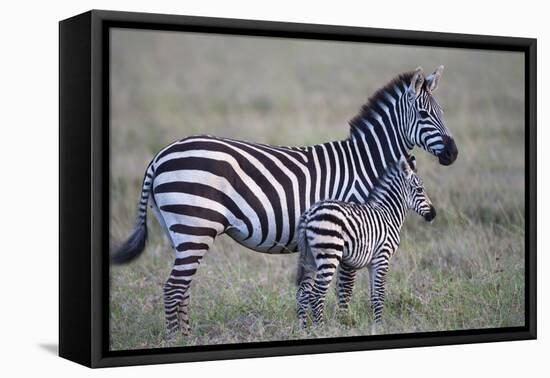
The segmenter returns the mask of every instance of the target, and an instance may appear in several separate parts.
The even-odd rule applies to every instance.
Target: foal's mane
[[[371,192],[368,197],[366,202],[369,203],[380,202],[378,201],[383,200],[386,195],[385,193],[382,193],[382,189],[388,190],[388,182],[385,180],[390,176],[397,176],[402,174],[400,166],[401,162],[398,160],[390,165],[378,178],[374,184]],[[410,155],[406,156],[409,167],[413,172],[417,172],[416,168],[415,159],[414,155],[408,154]]]
[[[387,194],[382,191],[388,191],[388,184],[386,181],[389,176],[397,176],[401,174],[399,165],[401,161],[397,161],[388,167],[387,170],[382,173],[377,179],[373,186],[372,190],[369,194],[366,202],[371,204],[376,203],[380,203],[381,200],[384,200]]]

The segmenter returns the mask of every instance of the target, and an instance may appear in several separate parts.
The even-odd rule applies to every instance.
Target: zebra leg
[[[177,309],[178,312],[177,317],[178,321],[178,325],[181,331],[184,336],[189,334],[190,330],[189,317],[188,311],[189,307],[189,290],[187,290],[180,304]]]
[[[336,291],[339,313],[340,320],[348,325],[352,325],[353,321],[349,312],[349,305],[352,296],[353,290],[356,280],[357,270],[350,267],[342,263],[339,267],[337,274],[337,280]]]
[[[337,295],[338,305],[340,310],[345,311],[349,310],[349,304],[351,300],[352,295],[354,286],[356,281],[357,270],[348,266],[344,264],[341,264],[338,270],[337,275]]]
[[[386,277],[388,270],[388,263],[387,258],[374,263],[370,270],[371,286],[371,304],[373,312],[374,321],[371,330],[374,335],[376,332],[375,324],[380,324],[381,320],[385,296],[385,287]]]
[[[188,309],[189,305],[189,287],[204,255],[209,249],[213,242],[213,237],[208,239],[192,235],[177,235],[172,238],[181,241],[175,246],[176,258],[170,276],[164,286],[164,300],[165,308],[166,326],[169,337],[173,337],[176,333],[179,328],[183,335],[188,335],[190,330]]]
[[[321,262],[317,261],[317,270],[312,293],[310,297],[310,304],[312,311],[314,325],[322,325],[324,322],[324,317],[323,313],[326,296],[328,289],[339,263],[339,260],[335,258],[326,259]]]
[[[188,291],[189,286],[185,283],[178,284],[175,279],[169,278],[166,282],[163,289],[164,295],[165,318],[167,334],[169,339],[174,339],[180,327],[179,314],[178,312],[180,305],[184,298],[189,296]]]
[[[310,299],[312,295],[312,291],[314,286],[314,279],[313,275],[306,273],[306,275],[300,283],[296,296],[297,304],[297,315],[301,329],[306,327],[306,313],[310,305]]]

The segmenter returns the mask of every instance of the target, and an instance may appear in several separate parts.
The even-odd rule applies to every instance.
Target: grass
[[[348,121],[371,93],[398,73],[423,65],[426,71],[444,63],[447,68],[437,94],[460,150],[458,161],[451,167],[440,167],[432,156],[416,148],[419,172],[437,209],[437,219],[430,225],[411,213],[402,231],[402,245],[390,264],[384,320],[377,333],[402,333],[517,326],[524,325],[524,229],[525,225],[523,60],[519,54],[467,50],[277,40],[118,30],[112,35],[111,192],[111,239],[116,242],[124,239],[132,227],[144,168],[159,149],[177,138],[204,133],[282,145],[304,145],[346,138]],[[191,345],[220,344],[370,334],[371,317],[367,270],[360,272],[348,321],[342,323],[336,314],[334,294],[331,290],[326,308],[327,324],[320,329],[299,330],[295,316],[295,285],[296,255],[268,256],[245,249],[226,236],[219,237],[201,265],[191,288],[191,336],[166,342],[161,288],[172,265],[172,252],[152,213],[149,214],[149,244],[141,257],[130,265],[111,267],[110,344],[112,350]]]

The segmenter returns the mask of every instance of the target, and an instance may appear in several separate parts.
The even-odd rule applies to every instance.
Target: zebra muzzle
[[[442,136],[444,148],[438,155],[439,163],[446,166],[451,165],[457,158],[458,154],[458,150],[454,139],[446,135]]]
[[[433,204],[431,207],[430,205],[430,211],[424,215],[424,217],[425,221],[430,222],[436,217],[436,211],[434,207],[433,208]]]

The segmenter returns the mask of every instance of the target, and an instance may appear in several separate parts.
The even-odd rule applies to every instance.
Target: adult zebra
[[[188,310],[189,296],[188,290],[202,258],[212,245],[216,236],[225,233],[243,245],[257,251],[275,254],[296,252],[296,229],[300,215],[315,202],[324,199],[364,202],[378,177],[416,145],[436,156],[442,165],[451,165],[459,153],[450,132],[444,125],[442,110],[432,94],[438,86],[443,70],[442,66],[426,78],[422,69],[400,75],[375,93],[350,122],[350,134],[348,139],[306,147],[278,147],[210,136],[187,137],[162,149],[149,164],[144,177],[135,228],[129,238],[112,256],[113,263],[124,263],[138,256],[144,249],[147,235],[146,222],[147,203],[150,199],[157,217],[172,243],[175,253],[175,260],[170,276],[163,287],[167,330],[170,335],[180,327],[185,335],[189,330]]]
[[[323,312],[326,293],[336,271],[347,273],[338,275],[337,293],[340,310],[347,310],[351,299],[357,270],[368,267],[370,276],[371,302],[375,323],[381,322],[385,293],[385,282],[390,260],[400,244],[400,232],[408,210],[413,210],[430,223],[435,217],[436,212],[426,192],[421,179],[413,170],[416,166],[403,157],[398,162],[392,165],[378,180],[366,203],[360,204],[329,200],[320,201],[304,212],[298,225],[298,241],[300,256],[298,270],[297,313],[301,326],[305,327],[307,307],[311,307],[314,324],[321,324],[324,318]]]

